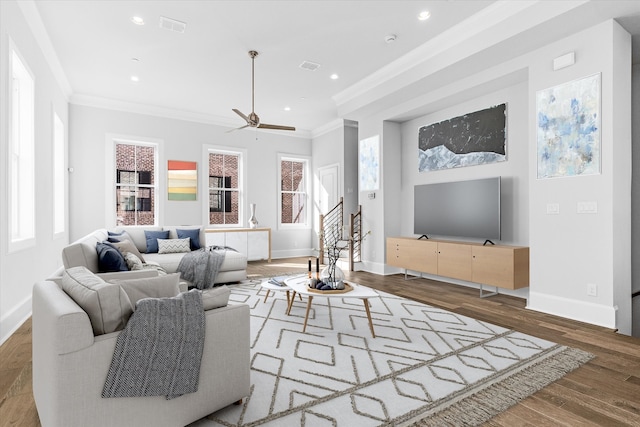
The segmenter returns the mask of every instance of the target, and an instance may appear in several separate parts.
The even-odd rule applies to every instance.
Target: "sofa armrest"
[[[43,281],[35,284],[33,291],[33,310],[32,318],[34,359],[40,354],[54,354],[58,355],[70,353],[91,346],[94,342],[93,330],[88,316],[56,283],[49,281]]]

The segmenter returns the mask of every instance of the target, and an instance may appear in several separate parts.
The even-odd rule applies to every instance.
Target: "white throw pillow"
[[[119,279],[111,280],[111,282],[122,287],[134,307],[140,299],[147,298],[158,298],[175,297],[180,293],[179,286],[179,273],[149,278],[127,279]]]
[[[191,252],[190,243],[190,238],[184,238],[182,239],[157,239],[158,245],[158,254],[171,253],[178,253]]]
[[[88,315],[95,335],[100,335],[122,330],[133,312],[133,307],[125,291],[118,285],[106,282],[82,265],[65,270],[62,279],[62,288]]]

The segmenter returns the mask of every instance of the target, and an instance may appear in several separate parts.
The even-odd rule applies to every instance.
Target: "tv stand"
[[[386,260],[388,265],[403,268],[406,276],[407,271],[431,274],[480,284],[480,296],[483,297],[497,294],[498,288],[509,289],[517,289],[529,286],[529,247],[499,245],[482,243],[450,241],[431,239],[418,239],[406,237],[388,237],[387,242],[387,249]],[[495,293],[483,293],[482,285],[497,287]]]

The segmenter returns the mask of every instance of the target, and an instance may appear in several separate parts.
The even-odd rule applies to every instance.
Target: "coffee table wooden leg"
[[[309,314],[311,305],[312,305],[313,296],[311,295],[308,296],[308,302],[305,317],[303,328],[303,333],[306,332],[306,328]]]
[[[290,311],[292,307],[293,303],[295,299],[295,290],[293,296],[288,303],[288,307],[286,313],[288,316],[290,313]]]
[[[263,303],[266,303],[268,297],[270,293],[270,290],[268,289],[267,288],[265,298]]]
[[[288,290],[286,291],[287,305],[287,311],[290,304],[290,291]]]
[[[371,333],[373,338],[375,338],[375,334],[369,307],[369,302],[367,298],[364,298],[363,301],[366,312],[368,319]]]

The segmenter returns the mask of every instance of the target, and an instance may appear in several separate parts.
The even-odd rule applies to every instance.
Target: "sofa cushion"
[[[148,278],[119,280],[121,279],[111,280],[111,283],[121,286],[134,307],[140,299],[147,298],[156,298],[175,297],[180,293],[179,286],[179,274],[172,274],[168,275]]]
[[[87,314],[91,323],[94,335],[99,335],[113,332],[123,329],[133,311],[133,307],[126,292],[118,285],[106,282],[83,266],[79,266],[65,270],[62,279],[62,288]]]
[[[190,240],[187,236],[187,238],[175,239],[157,239],[158,245],[158,254],[177,253],[182,253],[191,252],[190,244]]]
[[[186,238],[190,238],[190,250],[197,250],[201,248],[200,235],[200,228],[193,228],[191,229],[176,229],[176,234],[179,239]]]
[[[158,253],[158,244],[157,239],[169,239],[169,230],[157,231],[145,230],[146,246],[146,253]]]
[[[108,242],[98,242],[96,245],[96,251],[98,255],[98,261],[99,271],[103,272],[128,271],[128,266],[123,256],[118,249]]]
[[[207,289],[202,291],[202,297],[203,307],[205,311],[225,306],[228,304],[230,293],[230,289],[226,286],[220,286],[213,288]]]
[[[126,240],[132,241],[132,239],[128,232],[123,230],[119,230],[121,231],[107,231],[108,235],[108,241],[111,242],[116,242]]]
[[[124,257],[127,253],[131,253],[141,260],[140,261],[144,263],[145,259],[131,240],[125,239],[126,240],[121,240],[113,242],[109,241],[111,245],[117,248],[122,254]]]
[[[142,261],[137,256],[130,252],[128,252],[124,254],[124,256],[125,260],[130,271],[141,270],[145,267]]]

